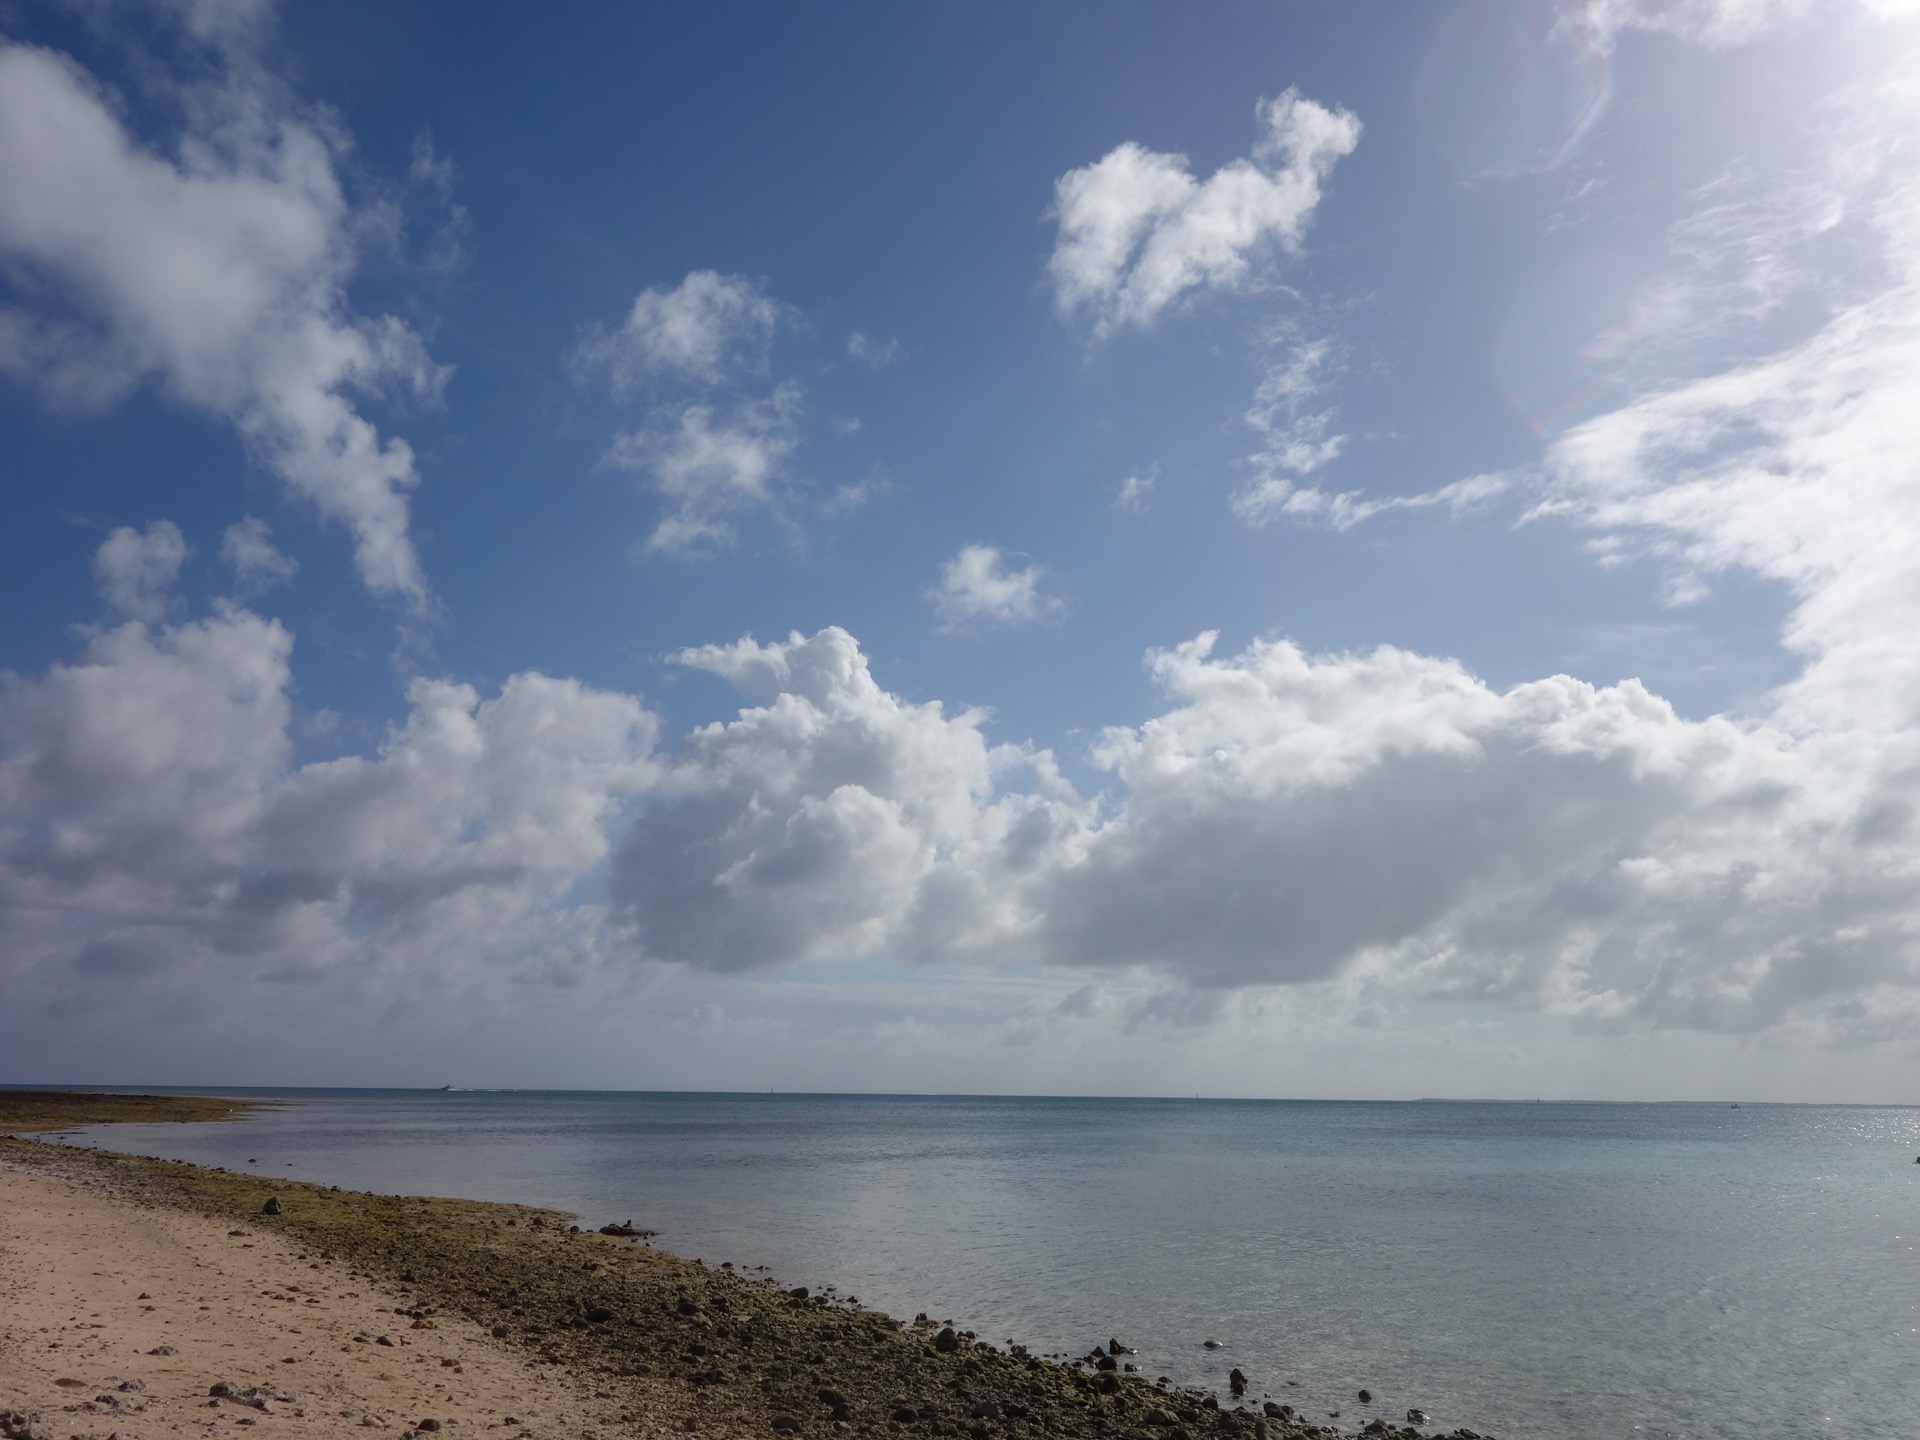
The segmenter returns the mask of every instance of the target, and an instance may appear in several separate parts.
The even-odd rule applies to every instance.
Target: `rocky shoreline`
[[[1000,1346],[921,1316],[907,1323],[839,1297],[780,1287],[771,1277],[660,1252],[630,1223],[583,1229],[571,1216],[514,1205],[369,1194],[16,1138],[0,1138],[0,1159],[96,1188],[134,1205],[183,1208],[218,1217],[238,1231],[269,1232],[390,1288],[399,1300],[390,1330],[353,1337],[358,1345],[399,1347],[436,1328],[437,1317],[466,1316],[525,1359],[585,1380],[635,1429],[757,1436],[962,1437],[972,1440],[1114,1436],[1132,1440],[1304,1440],[1356,1434],[1386,1440],[1425,1438],[1417,1411],[1403,1427],[1377,1418],[1356,1432],[1312,1421],[1281,1404],[1248,1400],[1240,1381],[1226,1397],[1178,1389],[1133,1373],[1117,1338],[1076,1361],[1063,1362]]]

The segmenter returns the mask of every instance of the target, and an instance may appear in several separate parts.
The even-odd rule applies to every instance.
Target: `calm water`
[[[1147,1375],[1219,1387],[1234,1364],[1274,1397],[1349,1421],[1423,1407],[1438,1425],[1523,1437],[1920,1436],[1920,1109],[1460,1103],[1349,1103],[552,1093],[293,1092],[291,1108],[222,1126],[110,1127],[86,1138],[120,1149],[391,1193],[434,1193],[555,1205],[597,1224],[632,1217],[681,1254],[767,1266],[787,1283],[830,1284],[903,1317],[923,1309],[991,1338],[1079,1354],[1112,1335],[1139,1347]]]

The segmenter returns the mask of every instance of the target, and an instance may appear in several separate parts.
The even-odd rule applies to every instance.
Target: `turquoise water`
[[[1146,1374],[1214,1388],[1238,1365],[1261,1391],[1347,1424],[1420,1406],[1439,1425],[1523,1437],[1915,1437],[1920,1429],[1920,1109],[1788,1106],[1258,1102],[566,1093],[285,1091],[292,1107],[223,1126],[104,1127],[85,1138],[115,1148],[389,1193],[433,1193],[554,1205],[596,1224],[633,1218],[680,1254],[766,1266],[788,1283],[830,1285],[901,1316],[924,1310],[992,1338],[1075,1355],[1112,1336],[1139,1347]]]

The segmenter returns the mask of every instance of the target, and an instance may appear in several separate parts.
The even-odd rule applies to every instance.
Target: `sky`
[[[1004,1093],[1920,1101],[1920,8],[1909,0],[1414,0],[532,7],[346,0],[0,0],[0,1082],[471,1086]]]

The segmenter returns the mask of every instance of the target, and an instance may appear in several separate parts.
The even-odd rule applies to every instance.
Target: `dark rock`
[[[588,1322],[594,1324],[604,1324],[613,1320],[616,1316],[612,1310],[604,1306],[595,1305],[588,1308],[585,1313],[585,1317]]]
[[[958,1335],[950,1325],[940,1330],[934,1338],[933,1344],[936,1350],[942,1353],[952,1353],[958,1349],[960,1344]]]
[[[1103,1394],[1117,1394],[1121,1388],[1121,1382],[1118,1375],[1110,1371],[1100,1372],[1096,1379],[1096,1389]]]
[[[912,1424],[920,1418],[917,1411],[911,1407],[902,1405],[894,1408],[889,1417],[894,1423],[905,1424]]]
[[[1231,1394],[1237,1398],[1245,1395],[1248,1387],[1247,1379],[1241,1370],[1236,1367],[1231,1370],[1229,1377],[1229,1383]]]
[[[1358,1391],[1357,1398],[1362,1403],[1371,1403],[1373,1398],[1370,1391],[1364,1388]]]
[[[1384,1420],[1376,1419],[1363,1428],[1362,1434],[1373,1435],[1386,1435],[1390,1429]]]
[[[971,1409],[971,1417],[978,1420],[999,1420],[1003,1415],[999,1404],[991,1400],[977,1402]]]
[[[1417,1408],[1407,1410],[1406,1417],[1409,1424],[1418,1424],[1427,1423],[1429,1418],[1425,1412]]]
[[[1218,1410],[1219,1406],[1219,1402],[1214,1396],[1209,1395],[1201,1401],[1202,1408],[1210,1410]]]
[[[392,1348],[395,1342],[389,1337],[385,1335],[378,1336],[374,1343],[380,1346]]]
[[[695,1316],[700,1313],[701,1307],[689,1297],[682,1296],[678,1300],[676,1306],[677,1313],[684,1316]]]
[[[215,1397],[229,1397],[235,1394],[236,1390],[230,1381],[217,1381],[210,1387],[208,1394]]]
[[[117,1388],[121,1393],[144,1393],[147,1388],[144,1382],[135,1379],[121,1381]]]
[[[1215,1339],[1208,1339],[1203,1342],[1204,1348],[1213,1349],[1223,1348],[1223,1343]]]
[[[788,1290],[787,1293],[791,1298],[798,1300],[805,1300],[809,1298],[809,1291],[807,1287],[803,1286],[797,1286]]]
[[[161,1345],[150,1350],[146,1353],[152,1356],[170,1356],[177,1353],[176,1348],[169,1345]]]
[[[630,1220],[622,1223],[606,1225],[600,1228],[599,1233],[605,1235],[619,1237],[640,1237],[649,1235],[654,1232],[635,1227]]]
[[[494,1338],[507,1338],[509,1334],[509,1328],[505,1325],[496,1325],[491,1328],[491,1333]]]
[[[136,1299],[143,1300],[148,1300],[152,1298],[148,1292],[141,1292]]]
[[[68,1389],[82,1389],[87,1388],[87,1382],[78,1379],[63,1377],[54,1382],[57,1387]]]
[[[418,1422],[414,1428],[418,1431],[429,1432],[437,1432],[442,1428],[441,1423],[438,1419],[428,1418]]]
[[[776,1433],[785,1434],[796,1434],[800,1432],[802,1427],[799,1421],[793,1417],[785,1415],[780,1415],[773,1418],[770,1426]]]
[[[1283,1406],[1271,1401],[1266,1401],[1263,1406],[1263,1413],[1269,1418],[1284,1418],[1291,1413],[1291,1408]]]
[[[269,1215],[278,1215],[282,1213],[282,1206],[278,1196],[270,1196],[262,1206],[260,1214]]]
[[[1112,1356],[1102,1354],[1095,1362],[1096,1369],[1104,1372],[1117,1370],[1118,1363]]]

